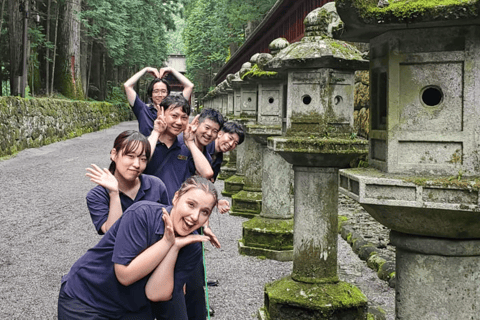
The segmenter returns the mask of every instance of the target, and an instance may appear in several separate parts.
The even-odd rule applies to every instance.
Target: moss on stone
[[[262,230],[263,231],[267,231],[273,233],[293,233],[293,227],[294,223],[293,219],[268,219],[261,217],[256,217],[248,221],[243,222],[242,226],[245,228]]]
[[[390,1],[389,5],[382,8],[377,7],[378,0],[336,0],[337,7],[352,6],[357,10],[359,16],[366,24],[380,24],[414,22],[441,21],[442,20],[458,20],[467,18],[477,18],[479,14],[478,10],[479,4],[479,0],[400,0]]]
[[[334,154],[368,154],[368,140],[337,138],[327,138],[305,137],[286,137],[281,140],[276,140],[276,149],[286,152],[311,153]],[[275,138],[273,137],[267,139],[270,140]]]
[[[243,74],[241,78],[242,80],[259,79],[268,79],[277,77],[278,72],[270,71],[265,71],[258,66],[258,64],[254,64],[247,72]]]
[[[352,309],[358,311],[358,317],[363,314],[367,305],[367,299],[363,293],[354,286],[344,282],[317,284],[309,284],[293,281],[290,277],[286,277],[265,286],[265,294],[268,299],[268,310],[269,314],[272,318],[276,318],[280,313],[288,308],[297,309],[308,309],[310,314],[316,314],[311,318],[322,319],[333,319],[333,316]]]
[[[340,215],[338,217],[338,231],[340,234],[342,226],[348,221],[348,217]]]
[[[47,98],[24,99],[17,97],[0,97],[0,133],[2,137],[0,144],[0,156],[12,154],[29,147],[37,147],[69,138],[73,138],[82,134],[109,127],[119,122],[133,119],[133,114],[130,107],[125,104],[113,104],[102,102],[73,101]]]

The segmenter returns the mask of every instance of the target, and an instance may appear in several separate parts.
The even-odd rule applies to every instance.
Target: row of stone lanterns
[[[261,319],[365,319],[367,302],[365,297],[355,286],[339,281],[337,274],[338,168],[347,167],[350,161],[367,152],[367,142],[352,136],[353,112],[354,71],[368,68],[368,63],[354,47],[344,42],[332,39],[328,34],[340,23],[333,4],[331,3],[310,13],[305,20],[306,28],[305,36],[300,42],[290,45],[283,40],[275,40],[273,54],[257,54],[231,79],[230,85],[233,89],[233,115],[247,127],[247,135],[244,145],[237,150],[237,173],[225,181],[225,194],[233,198],[232,213],[253,219],[243,223],[243,238],[239,243],[239,252],[283,260],[293,259],[292,275],[265,286],[265,307],[258,313]]]

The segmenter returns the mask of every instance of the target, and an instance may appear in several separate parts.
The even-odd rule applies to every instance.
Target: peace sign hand
[[[118,182],[114,175],[107,169],[105,167],[103,170],[96,165],[91,163],[92,168],[86,168],[87,172],[85,175],[90,178],[90,180],[107,189],[110,193],[119,191],[118,186]]]
[[[164,108],[162,107],[160,107],[160,109],[158,113],[157,118],[154,122],[154,130],[158,132],[160,134],[164,133],[167,127],[167,124],[166,119],[164,113]]]
[[[195,135],[198,125],[198,119],[200,115],[197,115],[190,124],[188,124],[184,132],[184,142],[186,143],[193,142],[195,137]]]

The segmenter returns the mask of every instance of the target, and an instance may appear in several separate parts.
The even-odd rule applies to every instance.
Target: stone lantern
[[[479,211],[480,127],[480,26],[480,1],[450,1],[440,6],[438,2],[416,2],[415,9],[405,1],[394,2],[381,8],[361,0],[337,1],[338,10],[345,24],[344,39],[370,43],[370,71],[371,87],[369,168],[342,170],[340,180],[341,191],[355,199],[378,221],[392,230],[390,236],[391,243],[396,246],[396,319],[478,319],[480,306],[480,215]]]
[[[262,155],[261,146],[255,142],[254,138],[247,130],[243,144],[241,145],[243,154],[243,160],[244,184],[242,190],[232,196],[232,206],[230,214],[250,218],[260,213],[262,196],[261,190],[262,184]],[[250,62],[245,63],[240,70],[239,74],[242,81],[240,82],[241,94],[241,114],[238,120],[246,127],[257,123],[257,101],[258,87],[256,83],[244,78],[244,75],[250,72],[255,64],[258,57],[258,53],[251,57]],[[237,152],[237,163],[238,157],[239,152]]]
[[[249,71],[251,67],[251,62],[247,62],[242,65],[240,70],[235,74],[235,78],[231,79],[231,84],[234,89],[234,120],[239,122],[244,125],[256,122],[257,93],[256,86],[241,79],[241,75]],[[261,196],[256,195],[253,204],[250,196],[243,206],[243,197],[237,201],[232,196],[243,190],[244,186],[247,166],[245,156],[249,138],[246,134],[245,139],[243,143],[236,148],[236,174],[225,180],[224,190],[222,191],[222,195],[232,198],[232,207],[231,214],[243,215],[244,208],[253,206],[254,208],[247,209],[246,216],[249,217],[253,212],[257,213]],[[259,191],[255,189],[253,192]]]
[[[338,169],[349,165],[350,161],[367,153],[367,141],[356,139],[353,134],[353,110],[354,74],[355,70],[368,69],[368,64],[356,48],[342,41],[335,40],[330,37],[331,29],[339,22],[334,3],[329,3],[308,14],[304,21],[305,27],[305,36],[300,42],[294,43],[282,50],[266,64],[265,70],[284,72],[288,75],[286,122],[284,135],[280,137],[268,137],[268,148],[278,153],[294,167],[294,235],[293,270],[291,276],[276,281],[265,286],[265,306],[260,312],[261,319],[366,319],[367,299],[359,289],[338,279],[337,269],[338,191]]]
[[[243,237],[239,242],[239,251],[243,254],[261,256],[280,261],[293,260],[293,171],[292,166],[276,153],[267,148],[267,137],[282,135],[282,121],[286,115],[286,96],[287,86],[286,77],[275,72],[266,72],[262,70],[266,63],[274,57],[270,54],[262,53],[256,57],[256,62],[249,73],[244,74],[243,78],[258,84],[258,107],[257,124],[247,125],[247,131],[260,147],[262,154],[262,206],[259,216],[243,223]],[[275,39],[269,47],[288,47],[288,42],[283,39]]]

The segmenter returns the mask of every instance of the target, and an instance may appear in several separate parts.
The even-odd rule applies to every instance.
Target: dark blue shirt
[[[210,161],[213,172],[214,170],[214,175],[213,177],[214,181],[216,180],[221,168],[221,165],[223,161],[223,152],[219,152],[215,154],[215,144],[216,140],[213,141],[213,142],[206,146],[207,153],[208,153],[210,157]]]
[[[146,249],[161,239],[164,232],[164,224],[162,218],[162,209],[165,205],[149,201],[139,201],[127,209],[122,216],[107,232],[96,246],[88,250],[72,267],[67,275],[62,278],[62,283],[65,282],[64,291],[67,296],[77,299],[111,317],[118,317],[128,312],[135,312],[149,305],[145,292],[145,287],[150,274],[128,286],[124,286],[117,280],[114,270],[114,263],[128,265],[131,261]],[[175,266],[174,276],[175,286],[177,292],[183,285],[196,266],[201,262],[202,251],[200,242],[183,247],[179,252]],[[165,207],[169,213],[172,207]]]
[[[172,202],[175,192],[178,191],[182,183],[189,177],[195,173],[190,171],[188,163],[191,156],[189,149],[185,145],[183,141],[183,134],[177,135],[177,137],[171,147],[169,148],[162,142],[158,141],[152,157],[146,167],[144,173],[156,176],[162,180],[165,184],[169,198],[168,204],[172,204]]]
[[[147,105],[139,98],[137,93],[134,104],[132,107],[132,111],[133,111],[137,119],[139,126],[139,132],[140,132],[147,137],[151,134],[154,126],[154,122],[157,117],[157,111],[155,107],[151,104]]]
[[[147,200],[166,204],[170,204],[169,196],[165,184],[157,177],[141,174],[139,177],[141,183],[135,199],[132,199],[123,193],[119,193],[122,208],[122,212],[125,212],[132,204],[141,200]],[[107,221],[110,208],[110,199],[108,190],[99,185],[89,191],[86,197],[87,205],[94,225],[99,235],[103,233],[100,227]]]

